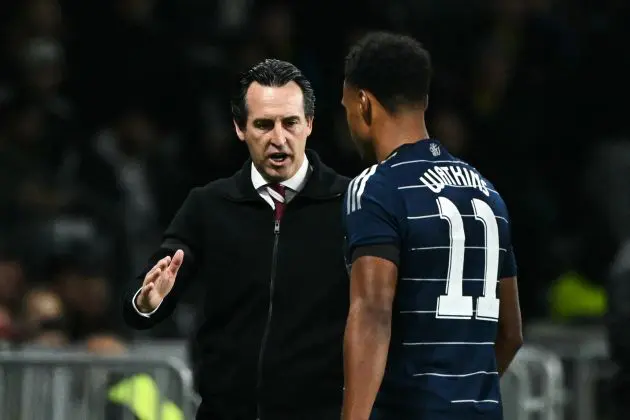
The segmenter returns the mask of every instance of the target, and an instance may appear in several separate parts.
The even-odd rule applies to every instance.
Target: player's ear
[[[233,122],[235,129],[237,135],[240,140],[243,141],[245,140],[245,136],[244,129],[243,131],[237,122],[237,121],[233,119]]]
[[[369,95],[363,90],[359,90],[358,94],[359,100],[359,104],[360,114],[362,118],[368,126],[372,124],[372,104]]]

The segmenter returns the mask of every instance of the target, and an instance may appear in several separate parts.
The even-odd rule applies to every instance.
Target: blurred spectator
[[[132,106],[121,108],[117,117],[111,125],[99,132],[94,140],[93,149],[86,154],[80,166],[79,173],[83,184],[89,187],[104,201],[119,209],[125,236],[126,250],[130,263],[129,270],[134,272],[140,269],[160,237],[161,231],[177,208],[184,195],[182,184],[186,178],[181,168],[177,167],[177,157],[162,136],[156,123],[142,106]]]
[[[58,258],[49,265],[51,286],[59,295],[65,307],[67,333],[71,342],[79,342],[94,334],[109,333],[122,334],[122,326],[117,322],[118,318],[114,314],[110,283],[102,274],[101,270],[92,264],[87,264],[82,260],[70,257]]]
[[[63,52],[62,47],[59,43],[52,39],[42,38],[31,38],[22,50],[19,58],[20,70],[24,87],[32,98],[38,99],[44,102],[54,100],[59,91],[60,86],[63,80]]]
[[[64,313],[64,309],[61,300],[53,291],[42,288],[31,288],[25,295],[23,299],[23,315],[22,336],[23,340],[33,342],[48,341],[48,334],[52,334],[58,337],[64,334],[64,345],[67,340],[65,336]]]
[[[630,237],[630,189],[627,181],[630,176],[630,141],[626,138],[618,138],[597,142],[592,149],[591,161],[584,176],[584,188],[593,212],[598,215],[593,222],[597,224],[596,228],[603,232],[603,236],[608,236],[614,243],[614,247],[619,246],[624,239]]]
[[[69,148],[78,146],[78,128],[72,104],[63,94],[62,88],[66,75],[64,50],[62,45],[57,41],[51,38],[30,38],[19,55],[18,67],[19,75],[15,82],[15,87],[10,93],[9,100],[17,100],[21,97],[30,102],[31,106],[38,107],[44,123],[45,131],[41,136],[43,141],[50,142],[50,147],[56,148],[55,155],[65,157]]]
[[[2,95],[5,100],[13,100],[17,97],[24,96],[35,103],[43,107],[44,111],[59,120],[58,124],[71,124],[73,119],[71,103],[62,94],[61,89],[66,76],[65,55],[62,43],[62,22],[60,6],[56,0],[29,0],[19,4],[16,10],[14,24],[8,28],[9,35],[6,40],[5,49],[10,80],[14,83],[2,86]]]
[[[40,331],[33,337],[28,341],[28,344],[40,347],[56,349],[62,349],[70,343],[66,334],[65,331],[59,329],[46,327],[42,327],[42,330]]]
[[[14,327],[12,317],[8,309],[2,305],[0,305],[0,342],[11,342],[14,338]]]
[[[24,0],[22,1],[6,1],[9,3],[10,19],[6,28],[5,49],[7,58],[15,62],[17,61],[20,54],[28,40],[33,37],[57,38],[63,36],[63,15],[58,0]]]
[[[0,211],[3,216],[0,221],[3,236],[10,237],[15,248],[24,250],[23,246],[27,247],[29,253],[41,253],[48,242],[42,235],[48,224],[57,217],[63,214],[78,199],[71,188],[71,183],[65,175],[67,164],[69,134],[55,116],[46,111],[44,107],[19,96],[6,105],[0,125],[0,184],[2,191],[0,198]]]
[[[123,354],[128,350],[121,339],[112,335],[104,334],[96,334],[87,338],[85,345],[87,350],[95,354],[104,355],[118,355]]]
[[[17,317],[21,303],[21,299],[23,291],[26,286],[24,276],[24,271],[20,261],[10,255],[10,253],[0,252],[0,341],[6,340],[11,341],[17,337],[18,329]]]

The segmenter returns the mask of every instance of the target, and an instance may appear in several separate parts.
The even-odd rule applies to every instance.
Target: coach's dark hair
[[[400,107],[422,105],[429,92],[432,71],[430,54],[418,41],[408,36],[385,32],[371,32],[360,39],[350,50],[345,61],[345,82],[354,87],[369,91],[378,99],[388,112],[395,113]]]
[[[242,128],[246,126],[247,116],[247,111],[246,94],[249,87],[254,81],[264,86],[273,87],[281,87],[292,81],[298,84],[303,94],[305,117],[313,117],[315,110],[315,95],[310,82],[297,67],[290,63],[285,61],[274,59],[267,59],[255,65],[241,75],[236,92],[231,102],[231,107],[232,115],[238,126]]]

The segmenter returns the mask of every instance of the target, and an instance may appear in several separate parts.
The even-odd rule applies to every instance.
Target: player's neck
[[[384,124],[377,138],[380,140],[375,142],[375,152],[378,162],[382,162],[395,150],[405,144],[415,143],[420,140],[429,139],[429,134],[425,124],[424,115],[420,116],[411,114],[400,116],[391,120]]]

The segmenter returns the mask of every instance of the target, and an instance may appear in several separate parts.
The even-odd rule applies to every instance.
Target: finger
[[[143,286],[149,283],[155,282],[159,277],[159,276],[167,270],[170,264],[172,259],[170,256],[166,256],[158,261],[145,276],[143,283]]]
[[[176,251],[168,268],[171,273],[175,276],[178,272],[183,262],[184,254],[184,253],[181,249]]]
[[[168,267],[171,261],[171,257],[169,256],[162,258],[157,264],[156,263],[157,267],[163,271]]]
[[[164,272],[168,267],[171,260],[171,256],[167,256],[158,261],[153,267],[147,274],[144,281],[143,280],[143,285],[156,280],[162,272]]]
[[[146,276],[152,275],[155,271],[157,269],[157,265],[154,265],[146,274]]]
[[[155,263],[155,265],[151,268],[147,274],[148,275],[152,275],[156,270],[160,268],[160,264],[162,260],[159,260],[159,261]]]
[[[170,272],[167,270],[164,274],[160,276],[158,280],[154,283],[156,292],[162,297],[166,296],[169,293],[173,286],[175,281],[175,276],[166,274]]]
[[[143,282],[143,286],[153,282],[158,278],[161,271],[157,266],[154,266],[147,274]]]
[[[149,293],[155,288],[154,283],[148,283],[148,284],[142,287],[139,297],[140,300],[144,300],[147,298],[148,298]]]

